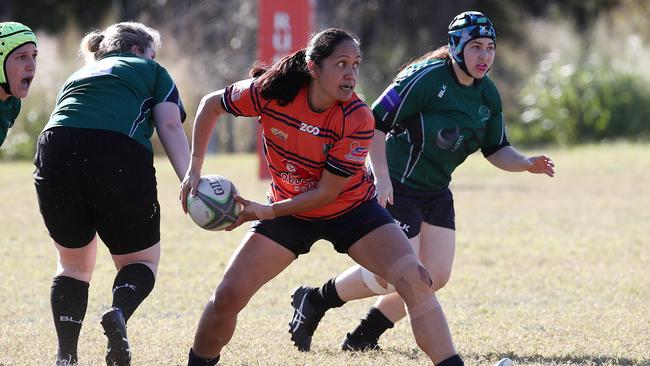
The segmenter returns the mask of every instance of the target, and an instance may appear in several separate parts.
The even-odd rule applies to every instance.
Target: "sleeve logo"
[[[345,155],[345,158],[351,161],[364,162],[366,158],[368,151],[367,147],[360,146],[358,142],[352,142],[350,145],[350,151],[349,153]]]

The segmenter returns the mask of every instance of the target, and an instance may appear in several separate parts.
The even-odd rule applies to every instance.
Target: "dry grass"
[[[468,365],[487,365],[502,357],[512,357],[518,365],[650,365],[650,350],[648,299],[650,292],[650,193],[650,145],[620,144],[549,151],[559,167],[555,178],[500,172],[478,156],[472,157],[455,175],[454,191],[457,211],[458,241],[455,268],[449,285],[439,293],[458,347]],[[218,282],[228,258],[244,233],[244,228],[233,233],[200,231],[182,214],[176,199],[178,185],[166,160],[157,161],[163,219],[163,256],[156,288],[129,323],[135,365],[184,365],[201,309]],[[292,288],[303,283],[318,284],[346,268],[352,262],[323,242],[261,290],[241,315],[236,335],[223,353],[223,365],[407,365],[428,363],[413,341],[407,322],[400,323],[381,340],[385,351],[354,356],[338,351],[339,342],[373,301],[369,299],[353,302],[326,315],[314,338],[314,351],[305,355],[294,350],[285,329],[290,316],[289,297]],[[0,203],[3,215],[0,225],[0,294],[0,365],[52,365],[56,346],[49,306],[49,289],[56,257],[38,212],[29,163],[0,163]],[[110,305],[110,288],[114,272],[107,251],[102,246],[91,287],[89,304],[79,346],[82,365],[102,365],[105,340],[98,322],[100,313]],[[224,174],[234,180],[244,196],[261,199],[266,185],[257,180],[253,155],[222,155],[207,161],[204,172]]]

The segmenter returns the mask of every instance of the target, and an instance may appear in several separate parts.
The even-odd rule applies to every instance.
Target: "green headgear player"
[[[4,142],[9,128],[12,127],[21,107],[20,99],[27,96],[35,72],[37,51],[35,34],[29,27],[17,22],[0,22],[0,64],[2,68],[0,75],[0,145]]]

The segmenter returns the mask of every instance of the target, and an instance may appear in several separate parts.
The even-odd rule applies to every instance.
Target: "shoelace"
[[[303,307],[307,296],[307,293],[305,293],[302,299],[299,307],[296,311],[292,320],[292,324],[296,324],[293,328],[293,332],[295,332],[302,323],[303,325],[303,319],[306,319],[302,312]]]

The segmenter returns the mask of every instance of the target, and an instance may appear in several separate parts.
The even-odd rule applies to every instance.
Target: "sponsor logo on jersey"
[[[345,158],[351,161],[363,162],[365,161],[368,150],[366,147],[359,146],[359,142],[352,142],[350,145],[350,152],[345,155]]]
[[[320,130],[318,127],[302,122],[300,127],[299,130],[303,132],[306,132],[313,135],[318,136],[320,132]]]
[[[395,89],[391,87],[384,92],[380,97],[380,103],[386,112],[390,113],[394,110],[401,104],[402,100],[401,96],[399,94]]]
[[[314,189],[318,182],[317,175],[308,169],[293,160],[283,159],[282,162],[286,170],[280,173],[280,177],[282,181],[293,186],[294,192],[305,192]]]
[[[479,107],[478,114],[479,112],[480,121],[483,122],[487,121],[490,117],[491,112],[489,108],[486,106],[482,105]]]
[[[445,93],[447,88],[447,84],[443,84],[440,89],[437,95],[439,99],[443,97]]]
[[[436,145],[440,148],[444,150],[449,150],[453,152],[457,150],[465,137],[460,133],[460,129],[457,127],[453,128],[447,128],[439,130],[437,134],[436,141]]]
[[[277,137],[283,140],[285,140],[288,138],[288,134],[285,132],[275,127],[272,127],[271,130],[272,134]]]

